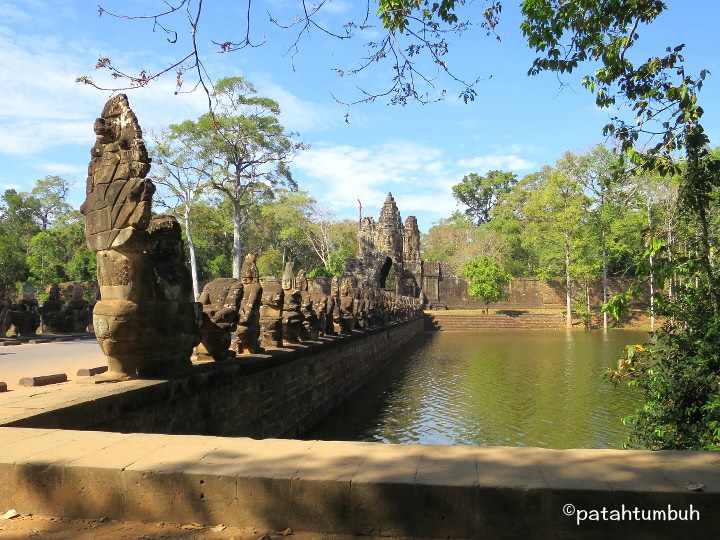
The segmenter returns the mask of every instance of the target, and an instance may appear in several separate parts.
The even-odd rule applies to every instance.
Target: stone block
[[[108,371],[108,366],[97,366],[99,367],[87,368],[82,368],[77,371],[77,376],[92,376],[100,374]]]
[[[21,378],[19,382],[20,386],[33,387],[43,386],[67,382],[67,374],[61,374],[43,375],[39,376],[25,377]]]

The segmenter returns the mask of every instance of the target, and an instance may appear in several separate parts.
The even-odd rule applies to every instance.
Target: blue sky
[[[608,120],[608,112],[595,109],[593,96],[579,85],[579,77],[525,76],[533,57],[519,33],[519,7],[506,0],[500,28],[501,43],[472,29],[453,46],[448,65],[468,79],[482,76],[476,101],[466,105],[456,98],[459,88],[442,79],[438,85],[448,88],[448,98],[440,104],[393,106],[382,100],[350,108],[350,124],[344,121],[345,110],[332,96],[349,101],[359,99],[358,87],[380,91],[389,87],[389,65],[378,65],[357,77],[339,78],[332,68],[352,68],[362,58],[362,43],[378,34],[370,28],[355,40],[340,42],[317,31],[301,38],[297,55],[285,54],[298,33],[268,23],[268,10],[281,22],[290,22],[297,13],[297,0],[254,0],[252,34],[263,46],[220,56],[210,40],[237,39],[244,29],[243,1],[206,1],[199,41],[209,75],[215,79],[228,75],[243,75],[281,104],[283,123],[311,145],[311,149],[296,158],[291,168],[299,185],[340,217],[356,217],[359,197],[366,215],[377,215],[387,192],[392,190],[403,217],[416,214],[422,231],[457,208],[449,189],[470,171],[483,173],[492,168],[512,170],[522,176],[556,160],[566,150],[580,151],[602,140],[601,130]],[[70,199],[78,206],[84,198],[85,173],[94,136],[91,125],[110,94],[74,82],[76,76],[88,74],[102,82],[103,73],[94,72],[98,56],[108,56],[121,68],[152,71],[185,54],[186,36],[181,34],[176,45],[168,44],[162,32],[153,32],[150,21],[120,21],[108,16],[98,17],[96,2],[63,0],[0,1],[0,188],[29,189],[37,178],[57,173],[76,180]],[[704,124],[714,144],[720,140],[720,87],[717,55],[720,3],[716,0],[669,0],[670,9],[650,28],[643,29],[636,59],[662,51],[665,46],[685,43],[689,68],[712,71],[700,96],[706,112]],[[144,130],[157,130],[168,124],[196,117],[205,111],[205,97],[200,92],[175,96],[173,75],[145,88],[127,92]],[[337,30],[344,22],[361,18],[365,10],[350,0],[334,0],[326,5],[319,21]],[[105,8],[134,14],[148,13],[164,4],[154,0],[112,0],[102,3]],[[186,32],[186,25],[176,20],[173,28]]]

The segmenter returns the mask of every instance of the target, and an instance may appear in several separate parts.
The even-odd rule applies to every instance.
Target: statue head
[[[340,280],[339,289],[340,295],[345,296],[349,296],[351,289],[350,276],[343,276]]]
[[[282,277],[281,285],[284,291],[290,290],[295,288],[295,275],[293,271],[294,263],[293,261],[288,261],[285,266],[285,268]]]
[[[241,272],[241,282],[245,285],[253,283],[259,283],[259,273],[256,264],[256,255],[253,253],[248,253],[245,257],[242,265]]]
[[[52,284],[48,287],[47,291],[49,299],[57,300],[60,296],[60,287],[56,284]]]
[[[148,229],[155,243],[155,247],[153,253],[155,259],[164,262],[180,262],[184,261],[182,235],[180,225],[174,217],[165,215],[160,215],[153,218]]]
[[[339,279],[337,276],[333,276],[331,281],[330,290],[330,294],[334,296],[338,294],[339,294]]]
[[[306,276],[306,272],[304,269],[300,269],[297,274],[296,279],[296,285],[299,290],[304,291],[308,291],[308,281]]]

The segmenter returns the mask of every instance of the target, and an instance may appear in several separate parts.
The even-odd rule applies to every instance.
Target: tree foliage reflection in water
[[[308,434],[306,438],[378,441],[394,443],[461,444],[527,446],[555,448],[620,448],[626,439],[628,430],[620,420],[639,405],[640,393],[630,388],[601,383],[605,368],[627,344],[642,339],[647,335],[641,332],[619,331],[582,333],[557,331],[508,331],[475,333],[438,333],[428,338],[336,412],[326,421]]]

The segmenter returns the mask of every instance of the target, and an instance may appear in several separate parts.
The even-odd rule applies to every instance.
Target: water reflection
[[[640,394],[624,385],[614,386],[603,381],[602,375],[607,367],[613,365],[625,345],[645,341],[648,333],[627,331],[593,332],[533,331],[505,331],[474,333],[437,333],[428,335],[409,351],[405,360],[397,362],[350,401],[332,414],[329,419],[308,434],[306,438],[448,444],[511,445],[557,448],[592,448],[621,447],[628,429],[619,420],[638,406]]]

